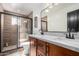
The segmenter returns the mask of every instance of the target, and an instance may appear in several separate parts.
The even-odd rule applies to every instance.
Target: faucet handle
[[[66,38],[68,38],[68,34],[66,34]]]

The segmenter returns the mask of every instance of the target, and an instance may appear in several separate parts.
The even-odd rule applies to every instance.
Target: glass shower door
[[[18,30],[17,32],[18,28],[17,21],[17,17],[16,16],[8,15],[4,14],[4,15],[3,19],[4,17],[3,22],[3,37],[2,41],[3,39],[2,46],[3,46],[2,51],[12,50],[13,49],[17,48],[17,44],[18,34]]]
[[[19,43],[19,45],[18,43],[19,47],[23,47],[22,46],[23,43],[27,43],[28,39],[28,35],[31,34],[31,30],[32,32],[31,27],[32,29],[31,24],[32,24],[30,19],[25,18],[21,18],[21,16],[18,21],[18,26],[19,24],[18,29],[18,35],[19,41],[18,39]]]
[[[18,28],[19,34],[18,32],[19,36],[19,47],[21,47],[22,43],[26,41],[27,41],[27,34],[28,36],[27,29],[27,19],[26,18],[22,18],[20,17],[18,21],[19,21],[19,30]]]

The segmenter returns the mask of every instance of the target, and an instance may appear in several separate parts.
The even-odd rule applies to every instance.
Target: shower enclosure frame
[[[4,25],[4,19],[3,19],[4,17],[3,17],[3,13],[4,15],[12,15],[12,16],[22,17],[22,18],[25,18],[31,20],[31,35],[33,30],[32,31],[33,23],[32,23],[33,21],[32,21],[32,18],[30,18],[23,15],[17,13],[14,13],[14,12],[9,12],[8,10],[7,12],[0,12],[0,52],[3,52],[2,49],[3,49],[3,25]],[[19,48],[18,43],[19,43],[19,33],[18,33],[18,30],[19,28],[18,28],[18,25],[17,25],[17,44],[16,45],[17,47],[16,48]],[[18,20],[17,20],[17,24],[18,24]],[[5,52],[5,51],[4,52]]]

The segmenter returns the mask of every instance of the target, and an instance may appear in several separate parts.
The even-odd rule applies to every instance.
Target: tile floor
[[[24,50],[25,49],[21,48],[16,51],[10,54],[6,55],[7,56],[27,56],[24,54]]]
[[[28,43],[27,45],[28,42],[25,43],[27,44],[23,46],[23,48],[16,49],[6,52],[2,53],[2,56],[28,56],[28,52],[29,54],[29,56],[36,56],[36,48],[34,47],[31,48],[31,52],[30,49],[28,48],[30,48]],[[25,55],[26,52],[27,55]],[[29,49],[29,50],[28,51],[28,49]],[[0,56],[1,56],[1,55],[0,54]]]
[[[16,51],[10,54],[6,55],[7,56],[29,56],[24,54],[24,49],[22,48],[20,49],[19,49]],[[36,54],[35,47],[33,47],[29,53],[32,53],[30,54],[28,55],[30,56],[36,56]]]
[[[24,50],[23,49],[19,49],[19,50],[7,55],[8,56],[29,56],[24,54]],[[29,53],[32,53],[30,54],[28,55],[30,56],[36,56],[36,54],[35,47],[33,47]]]

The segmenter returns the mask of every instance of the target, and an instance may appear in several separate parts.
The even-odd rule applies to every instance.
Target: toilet
[[[28,56],[29,54],[29,42],[25,42],[20,45],[23,47],[24,51],[23,50],[24,55]]]

